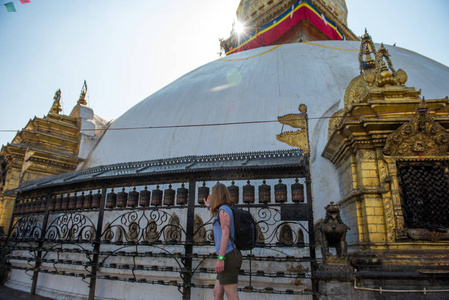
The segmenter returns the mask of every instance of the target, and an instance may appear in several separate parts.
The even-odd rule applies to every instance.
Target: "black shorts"
[[[217,274],[217,281],[218,279],[221,285],[233,284],[237,284],[238,282],[238,276],[242,263],[242,256],[240,250],[236,249],[234,250],[225,255],[226,260],[225,258],[224,263],[225,263],[224,270],[223,272]]]

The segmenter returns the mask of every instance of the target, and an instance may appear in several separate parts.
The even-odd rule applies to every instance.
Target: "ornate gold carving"
[[[365,28],[365,33],[361,38],[361,43],[359,55],[358,57],[359,61],[360,74],[364,74],[363,73],[364,70],[371,69],[376,67],[376,63],[373,58],[372,55],[376,56],[376,49],[370,35],[368,34],[366,29]]]
[[[361,101],[365,96],[367,92],[367,85],[366,81],[361,77],[363,76],[358,76],[352,80],[349,84],[345,92],[344,101],[345,107],[349,109],[352,104],[361,102]]]
[[[84,83],[82,88],[81,91],[79,101],[78,99],[77,104],[86,105],[87,105],[86,96],[87,91],[87,87],[86,80],[84,80]]]
[[[55,93],[53,105],[52,106],[49,113],[59,114],[62,111],[61,106],[60,100],[61,98],[61,91],[59,88]]]
[[[411,118],[409,122],[405,123],[390,135],[387,140],[383,152],[385,155],[396,156],[439,156],[447,154],[449,143],[449,135],[444,128],[438,123],[434,121],[434,118],[428,110],[424,98],[418,106],[418,112]]]
[[[307,129],[308,131],[307,118],[307,108],[303,103],[299,107],[300,114],[289,114],[284,116],[278,117],[278,121],[284,125],[288,125],[294,128],[298,128],[302,130],[283,132],[276,136],[277,140],[286,143],[291,146],[299,148],[307,155],[309,152],[309,143]]]
[[[387,236],[387,240],[390,242],[394,242],[395,240],[395,225],[394,210],[391,197],[384,197],[384,210],[386,221]]]
[[[380,87],[387,86],[404,85],[408,78],[406,72],[400,69],[397,72],[394,68],[388,51],[382,43],[378,51],[377,52],[370,35],[365,30],[365,34],[362,37],[361,46],[359,56],[359,61],[360,73],[363,77],[364,81],[370,86]]]
[[[329,121],[328,132],[328,140],[332,134],[336,129],[338,126],[342,121],[343,117],[347,111],[346,109],[343,109],[338,111],[332,115]]]

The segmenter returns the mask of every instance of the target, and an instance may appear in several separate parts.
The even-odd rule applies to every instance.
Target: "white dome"
[[[275,136],[281,132],[282,125],[276,121],[278,116],[298,112],[299,104],[307,104],[310,121],[311,147],[312,160],[319,159],[327,140],[327,118],[317,118],[331,115],[343,107],[344,92],[350,81],[360,74],[358,60],[360,42],[342,41],[322,41],[313,43],[302,43],[265,47],[234,54],[207,64],[185,75],[139,103],[125,113],[114,122],[87,159],[83,169],[102,165],[178,157],[192,155],[208,155],[230,153],[292,149],[289,145],[278,141]],[[387,45],[395,69],[403,68],[407,73],[409,79],[406,85],[420,90],[427,99],[449,96],[449,68],[432,60],[410,51]],[[262,123],[213,126],[196,126],[206,124],[251,122],[262,121]],[[182,126],[174,128],[148,128],[162,126]],[[196,125],[192,127],[181,127],[185,125]]]

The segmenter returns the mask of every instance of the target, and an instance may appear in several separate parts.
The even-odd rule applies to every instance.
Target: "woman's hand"
[[[216,273],[220,273],[224,271],[224,260],[221,260],[217,259],[215,269]]]
[[[208,195],[205,201],[205,205],[206,207],[210,207],[211,206],[212,196],[213,195]]]

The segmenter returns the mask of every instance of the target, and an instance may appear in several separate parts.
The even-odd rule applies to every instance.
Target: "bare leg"
[[[224,291],[228,300],[237,300],[239,299],[238,295],[237,284],[226,284],[228,285],[223,285]]]
[[[214,298],[216,300],[223,300],[224,294],[224,289],[223,287],[218,280],[216,280],[213,292]]]

